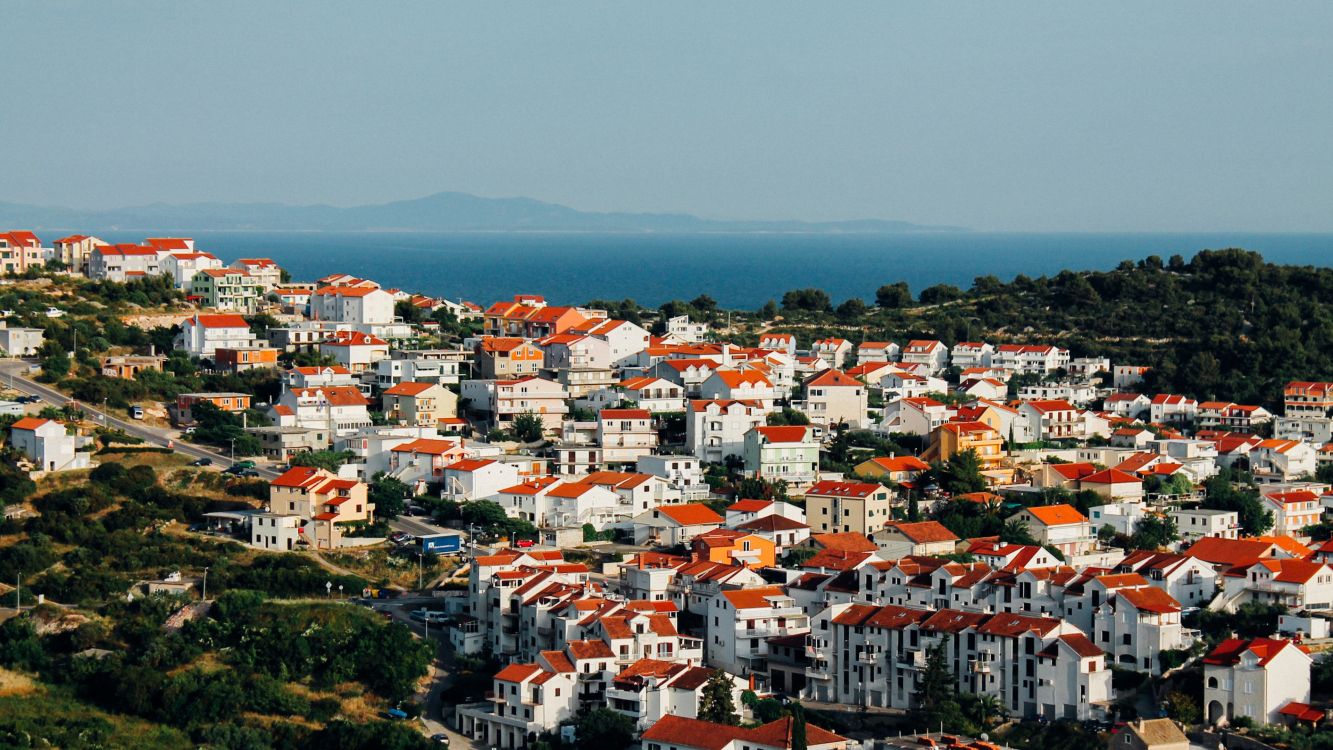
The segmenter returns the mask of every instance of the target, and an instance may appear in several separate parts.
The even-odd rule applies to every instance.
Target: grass
[[[77,750],[104,748],[111,750],[187,750],[195,746],[183,732],[139,719],[108,713],[77,700],[60,688],[39,684],[21,675],[17,675],[30,685],[30,692],[23,694],[0,694],[0,744],[11,747],[10,742],[26,741],[23,746],[41,747],[46,746]],[[5,672],[0,678],[13,673]]]
[[[370,581],[415,589],[418,581],[419,568],[417,559],[389,555],[387,546],[371,548],[322,554],[327,561]],[[452,558],[440,557],[434,566],[425,566],[424,578],[429,581],[458,568],[458,562]]]

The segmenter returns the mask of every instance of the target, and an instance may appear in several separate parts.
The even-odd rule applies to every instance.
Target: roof
[[[772,506],[774,501],[770,500],[756,499],[743,499],[737,501],[724,510],[731,512],[749,513],[763,510]]]
[[[233,314],[198,314],[185,322],[201,326],[205,328],[249,328],[249,325],[242,316]]]
[[[699,503],[689,503],[685,504],[663,505],[655,509],[658,515],[666,517],[680,525],[684,526],[714,524],[720,525],[726,520],[706,505]]]
[[[860,388],[865,387],[863,383],[836,369],[829,369],[811,377],[805,381],[804,386],[833,387],[853,387]]]
[[[1121,484],[1140,484],[1143,482],[1137,477],[1114,468],[1101,471],[1086,476],[1079,480],[1083,483],[1104,484],[1110,485]]]
[[[415,453],[431,455],[444,455],[462,448],[457,441],[427,438],[420,438],[392,447],[391,452],[402,453]]]
[[[384,391],[384,395],[403,396],[417,396],[433,388],[440,387],[435,383],[405,381],[399,383]]]
[[[1178,726],[1169,718],[1159,718],[1127,722],[1127,730],[1138,736],[1146,747],[1151,748],[1155,746],[1185,744],[1189,742],[1188,738]],[[1318,715],[1322,719],[1322,711]]]
[[[825,549],[846,552],[874,552],[879,548],[864,535],[856,532],[840,532],[836,533],[816,534],[810,537],[821,547]]]
[[[925,543],[957,541],[958,537],[937,521],[930,520],[912,523],[899,523],[889,524],[888,528],[896,530],[915,543]]]
[[[635,419],[646,420],[651,419],[651,413],[645,409],[602,409],[599,413],[599,418],[603,420],[621,419],[622,420],[631,420]]]
[[[1300,721],[1319,722],[1324,719],[1324,712],[1320,710],[1313,708],[1308,704],[1294,701],[1288,703],[1280,709],[1278,713],[1286,716],[1290,716]]]
[[[1086,523],[1087,519],[1077,509],[1067,504],[1056,504],[1043,506],[1034,506],[1026,509],[1037,521],[1046,526],[1056,526]]]
[[[608,644],[601,640],[582,640],[578,641],[571,641],[568,645],[567,650],[574,660],[601,659],[615,659],[614,654]]]
[[[823,480],[813,484],[807,491],[807,497],[811,495],[834,497],[846,497],[865,498],[885,489],[882,485],[873,483],[847,482],[828,480]]]
[[[11,425],[11,429],[28,430],[35,430],[46,424],[55,422],[54,420],[31,417],[25,417],[15,422]]]
[[[753,532],[768,532],[787,531],[810,528],[806,523],[787,518],[778,514],[774,513],[737,525],[735,529]]]
[[[1273,545],[1269,542],[1253,539],[1226,539],[1218,537],[1205,537],[1200,539],[1184,551],[1185,555],[1206,561],[1214,564],[1247,567],[1266,555]]]
[[[804,443],[811,427],[805,426],[757,426],[752,429],[770,442],[777,443]]]
[[[1059,639],[1068,645],[1081,657],[1094,657],[1103,655],[1105,652],[1082,633],[1072,633],[1059,636]]]
[[[1159,613],[1178,613],[1181,609],[1178,601],[1163,589],[1151,586],[1139,588],[1121,590],[1118,595],[1140,611]]]
[[[737,609],[768,608],[772,606],[769,600],[772,597],[786,598],[787,595],[781,586],[767,586],[763,587],[720,591],[722,595]]]
[[[543,671],[538,665],[529,663],[525,664],[511,664],[507,666],[499,672],[495,674],[494,679],[499,681],[514,682],[522,682],[542,671]]]
[[[1248,640],[1230,638],[1219,643],[1204,659],[1205,664],[1228,666],[1238,664],[1245,652],[1251,652],[1258,657],[1260,666],[1266,665],[1288,646],[1293,645],[1291,641],[1281,639],[1259,638]]]
[[[897,457],[878,457],[869,459],[869,462],[886,471],[892,472],[915,471],[924,471],[929,469],[930,465],[916,456],[899,456]]]

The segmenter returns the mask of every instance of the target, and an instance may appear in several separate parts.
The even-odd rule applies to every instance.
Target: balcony
[[[821,663],[819,664],[807,666],[805,670],[805,674],[809,679],[818,680],[828,680],[832,678],[832,673],[827,663]]]
[[[882,653],[875,651],[862,651],[857,653],[856,658],[857,663],[869,666],[873,666],[879,663]]]
[[[969,664],[969,668],[972,673],[979,674],[990,674],[992,670],[991,663],[985,660],[970,660]]]
[[[924,669],[926,662],[926,656],[923,650],[910,651],[898,657],[897,663],[902,668],[914,670]]]

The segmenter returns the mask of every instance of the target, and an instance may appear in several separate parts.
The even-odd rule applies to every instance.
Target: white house
[[[389,346],[388,342],[376,336],[359,331],[337,331],[318,345],[320,354],[331,357],[339,364],[354,373],[361,373],[373,368],[378,361],[385,359],[389,356]]]
[[[810,617],[780,586],[768,586],[759,588],[723,591],[711,599],[705,622],[705,651],[708,664],[738,675],[745,675],[764,672],[769,650],[768,638],[810,633]]]
[[[1088,520],[1077,509],[1067,504],[1054,504],[1027,508],[1012,516],[1007,520],[1026,523],[1031,533],[1041,544],[1053,546],[1066,556],[1082,554],[1091,548],[1095,539],[1095,532]]]
[[[987,368],[992,366],[995,348],[990,344],[982,342],[958,342],[951,350],[950,354],[952,366],[962,369],[978,367],[983,367]]]
[[[1314,446],[1303,441],[1276,439],[1262,440],[1249,454],[1250,472],[1261,482],[1288,482],[1307,476],[1313,476],[1317,468],[1317,452]]]
[[[38,467],[39,471],[49,472],[88,468],[90,464],[90,453],[77,451],[77,437],[68,433],[65,426],[55,420],[27,417],[17,421],[11,426],[10,445]]]
[[[868,387],[863,383],[836,369],[830,369],[809,378],[802,384],[803,400],[799,407],[814,423],[826,425],[846,424],[853,427],[862,426],[866,419],[868,404]]]
[[[691,400],[686,413],[686,445],[693,455],[706,462],[723,462],[728,455],[740,457],[744,454],[745,434],[753,428],[764,424],[767,411],[762,404],[755,402],[708,400]]]
[[[603,409],[598,413],[597,430],[597,443],[603,450],[602,460],[607,463],[632,463],[655,452],[659,439],[652,415],[647,409]]]
[[[740,401],[756,401],[764,405],[765,409],[771,409],[777,395],[771,381],[762,373],[756,370],[716,369],[699,384],[699,395],[704,399]]]
[[[1238,717],[1246,717],[1258,724],[1279,723],[1279,710],[1291,701],[1308,703],[1310,699],[1310,676],[1312,660],[1308,652],[1297,643],[1283,639],[1258,638],[1247,640],[1232,638],[1220,642],[1204,659],[1204,719],[1211,724],[1224,724]]]
[[[916,364],[925,366],[928,374],[933,375],[943,372],[949,365],[949,350],[942,342],[935,340],[912,340],[902,349],[901,361],[906,364]]]
[[[772,481],[785,480],[789,485],[801,486],[810,484],[818,478],[819,450],[816,428],[809,426],[755,426],[745,434],[743,457],[746,471],[757,477]]]
[[[360,286],[327,286],[315,290],[310,299],[310,319],[315,320],[348,323],[363,329],[372,326],[392,323],[394,318],[394,300],[392,295],[383,289]]]
[[[1198,402],[1190,397],[1172,394],[1158,394],[1150,401],[1149,417],[1152,422],[1160,424],[1194,422],[1198,409]]]
[[[204,252],[177,252],[167,254],[162,257],[159,263],[160,272],[170,277],[178,289],[187,291],[192,288],[195,275],[201,271],[218,269],[222,268],[222,262],[212,254]]]
[[[441,498],[459,502],[490,499],[498,496],[501,490],[519,484],[519,471],[516,465],[491,459],[470,459],[466,458],[445,466],[440,478],[441,488]]]
[[[847,364],[847,360],[854,351],[854,347],[851,342],[837,337],[818,340],[813,342],[810,353],[815,356],[821,357],[830,363],[833,368],[841,368]]]
[[[893,342],[862,342],[857,349],[857,364],[886,363],[897,361],[900,356],[901,347]]]
[[[175,342],[176,347],[187,352],[192,356],[200,358],[213,358],[218,348],[251,348],[258,344],[257,337],[252,333],[249,325],[242,316],[234,314],[195,314],[181,323],[181,331],[177,336]]]

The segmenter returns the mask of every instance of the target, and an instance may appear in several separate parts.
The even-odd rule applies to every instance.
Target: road
[[[225,450],[192,444],[184,441],[178,431],[152,427],[134,420],[122,419],[84,402],[79,402],[80,409],[108,427],[114,427],[157,447],[169,447],[174,451],[195,459],[210,458],[218,468],[228,468],[232,463]],[[18,359],[0,360],[0,372],[15,390],[41,398],[43,402],[59,408],[74,399],[54,388],[31,379],[24,374],[32,362]],[[270,468],[259,466],[255,469],[265,479],[272,479],[278,476],[277,472]]]

